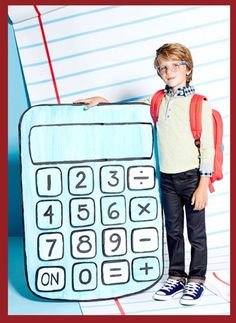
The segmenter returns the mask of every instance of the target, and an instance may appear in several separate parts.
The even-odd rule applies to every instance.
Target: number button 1
[[[101,180],[100,178],[101,186],[101,191],[105,193],[119,193],[123,191],[124,189],[124,168],[121,166],[105,166],[101,168],[100,174]]]
[[[61,170],[58,168],[41,168],[43,169],[38,169],[36,173],[36,184],[37,192],[39,196],[57,196],[61,194],[62,190],[62,177]]]
[[[72,195],[84,195],[92,193],[94,185],[93,178],[93,173],[92,168],[88,167],[74,167],[69,170],[69,177],[68,181],[69,185],[69,190]]]

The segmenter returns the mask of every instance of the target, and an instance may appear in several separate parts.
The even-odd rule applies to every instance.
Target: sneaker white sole
[[[183,305],[187,306],[191,306],[199,304],[200,300],[201,301],[203,293],[201,296],[201,297],[195,300],[191,299],[185,299],[181,298],[180,300],[180,304]]]
[[[180,290],[175,293],[171,295],[160,295],[155,293],[153,296],[153,299],[156,300],[166,301],[171,299],[176,295],[180,293],[183,293],[183,290]]]

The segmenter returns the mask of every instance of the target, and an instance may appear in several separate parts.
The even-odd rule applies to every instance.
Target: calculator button
[[[132,190],[137,190],[150,189],[154,188],[155,184],[155,175],[154,168],[151,166],[137,166],[133,167],[129,167],[128,172],[128,188]]]
[[[73,285],[73,289],[76,291],[94,290],[97,286],[97,265],[94,263],[78,263],[73,266],[73,275],[72,279]]]
[[[127,241],[125,229],[121,228],[118,228],[114,229],[107,229],[103,231],[103,251],[104,255],[109,256],[113,256],[122,255],[126,254],[127,250],[126,241]]]
[[[125,183],[124,178],[124,168],[121,166],[103,166],[100,171],[100,175],[101,191],[105,193],[119,193],[123,191]]]
[[[65,269],[62,267],[42,267],[40,268],[39,268],[36,274],[36,285],[38,290],[41,291],[59,291],[64,289],[65,285]]]
[[[130,204],[130,217],[132,221],[147,221],[154,220],[157,216],[157,200],[153,197],[139,197],[131,199]]]
[[[38,248],[39,258],[42,260],[52,260],[61,259],[63,256],[63,237],[61,233],[50,233],[46,234],[43,234],[39,235],[38,240]]]
[[[144,281],[157,280],[160,275],[160,267],[158,259],[155,257],[140,257],[142,258],[137,258],[133,260],[132,265],[132,272],[134,280],[139,281]]]
[[[91,258],[95,257],[96,253],[96,235],[94,231],[90,230],[81,230],[79,231],[74,231],[71,236],[72,256],[75,258]]]
[[[105,225],[121,224],[125,223],[126,219],[126,208],[125,197],[123,196],[111,196],[107,197],[102,197],[101,200],[101,211],[102,223]]]
[[[147,252],[154,251],[158,249],[158,233],[156,229],[157,228],[143,228],[141,229],[134,229],[132,232],[132,239],[131,237],[132,244],[132,248],[133,252],[138,252],[136,253],[143,252]]]
[[[72,195],[82,195],[91,194],[93,190],[94,186],[94,181],[93,172],[92,168],[88,167],[74,167],[69,170],[68,179],[69,190]]]
[[[62,174],[60,169],[58,168],[41,168],[43,169],[38,169],[36,173],[36,182],[37,194],[40,196],[57,196],[61,194],[62,192]]]
[[[60,228],[62,224],[62,204],[60,201],[56,200],[48,200],[46,201],[39,201],[36,206],[36,208],[37,224],[40,229],[53,229]]]
[[[102,280],[104,284],[108,285],[115,284],[119,284],[128,282],[130,274],[129,269],[129,265],[128,261],[125,260],[121,261],[123,260],[119,261],[103,262],[102,267]]]
[[[70,202],[70,213],[71,225],[74,226],[88,226],[94,224],[95,220],[95,204],[93,199],[89,198],[80,198],[76,199],[72,199]]]

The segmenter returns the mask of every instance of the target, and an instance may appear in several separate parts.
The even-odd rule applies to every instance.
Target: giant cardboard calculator
[[[24,230],[27,280],[32,292],[44,298],[85,301],[115,298],[139,292],[152,286],[160,279],[163,273],[163,229],[156,164],[155,139],[154,128],[148,106],[144,104],[111,104],[95,107],[86,111],[83,105],[41,105],[33,107],[26,111],[22,117],[20,125],[21,179],[22,183]]]

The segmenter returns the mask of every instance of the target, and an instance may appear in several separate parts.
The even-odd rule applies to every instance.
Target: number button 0
[[[43,234],[39,235],[38,240],[38,246],[39,258],[43,260],[52,260],[61,259],[63,256],[63,237],[61,233],[51,233],[47,234]]]
[[[37,192],[39,196],[57,196],[61,194],[62,190],[62,177],[61,170],[58,168],[41,168],[43,169],[38,169],[36,173],[36,184]]]
[[[125,223],[126,219],[126,209],[125,200],[124,196],[112,196],[107,197],[102,197],[101,200],[101,207],[102,223],[105,225],[121,224]]]
[[[80,198],[76,199],[72,199],[70,202],[70,214],[71,222],[72,226],[88,226],[94,224],[95,220],[95,204],[93,199],[89,198]]]
[[[94,231],[90,230],[82,230],[80,231],[76,231],[72,233],[71,238],[72,252],[72,256],[75,258],[91,258],[95,257],[96,253],[96,236]]]
[[[74,290],[78,291],[89,290],[94,290],[97,286],[97,267],[95,263],[85,262],[87,263],[79,263],[74,265],[73,268],[73,286]]]
[[[49,200],[45,201],[41,201],[37,203],[36,208],[37,220],[37,224],[40,229],[53,229],[60,228],[62,224],[62,203],[58,200]]]
[[[69,185],[69,190],[72,195],[84,195],[92,193],[94,185],[93,178],[93,173],[92,168],[88,167],[74,167],[69,170],[69,177],[68,181]]]
[[[124,168],[121,166],[105,166],[101,168],[100,174],[101,180],[100,178],[101,186],[101,191],[105,193],[119,193],[123,191],[124,189]]]

